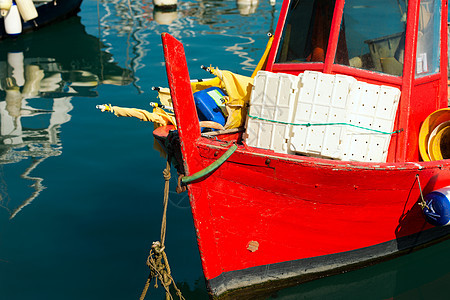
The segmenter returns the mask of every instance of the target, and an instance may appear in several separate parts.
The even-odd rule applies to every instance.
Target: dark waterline
[[[122,106],[149,109],[148,102],[157,100],[152,86],[167,86],[160,36],[161,32],[169,32],[185,44],[191,78],[209,77],[199,65],[213,65],[245,75],[250,75],[264,49],[268,32],[273,31],[281,3],[273,7],[266,1],[260,1],[256,8],[238,8],[236,1],[181,1],[175,15],[166,15],[164,20],[173,20],[169,25],[157,24],[161,16],[154,12],[152,2],[147,0],[128,6],[128,2],[96,1],[85,0],[78,16],[17,39],[0,42],[0,108],[1,132],[0,155],[0,299],[10,300],[35,299],[138,299],[149,272],[145,264],[151,243],[159,239],[161,222],[165,160],[154,147],[151,124],[128,118],[120,118],[96,110],[95,105],[106,103]],[[450,261],[448,241],[398,259],[361,270],[312,282],[267,296],[280,299],[447,299]],[[170,192],[166,249],[174,276],[186,299],[207,299],[207,295],[187,195]],[[163,288],[151,288],[146,299],[163,299]],[[175,182],[174,177],[170,183],[174,192]]]

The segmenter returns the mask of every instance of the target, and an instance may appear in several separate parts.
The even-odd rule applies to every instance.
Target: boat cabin
[[[401,93],[393,129],[402,131],[392,135],[387,156],[387,162],[420,161],[418,136],[421,125],[428,115],[439,109],[447,107],[447,0],[379,0],[375,1],[361,0],[292,0],[284,1],[270,54],[266,66],[267,71],[297,75],[306,71],[316,71],[328,74],[341,74],[351,76],[366,83],[396,87]]]

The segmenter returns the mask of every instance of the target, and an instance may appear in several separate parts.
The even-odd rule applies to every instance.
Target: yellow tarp
[[[215,77],[215,78],[199,82],[191,82],[191,85],[193,93],[194,93],[201,90],[212,87],[220,87],[221,83],[220,79],[217,77]]]
[[[225,90],[229,98],[226,103],[226,107],[228,112],[228,118],[224,127],[227,129],[242,127],[244,124],[253,84],[253,78],[233,73],[229,71],[221,70],[217,68],[210,68],[212,73],[220,79],[221,83],[220,87]]]
[[[105,104],[101,106],[103,111],[109,111],[113,113],[119,117],[134,117],[139,119],[143,121],[148,121],[152,122],[156,125],[160,126],[169,125],[176,125],[175,116],[166,112],[162,108],[158,107],[153,108],[153,112],[149,112],[143,109],[119,107]]]
[[[215,78],[203,81],[195,82],[191,82],[191,85],[193,93],[211,87],[220,87],[221,82],[219,78],[215,77]],[[173,107],[173,105],[169,88],[164,88],[160,87],[159,89],[158,87],[158,96],[157,96],[161,104],[167,107]]]
[[[156,128],[160,126],[171,125],[176,125],[176,120],[174,115],[165,111],[159,107],[154,107],[152,113],[142,109],[120,107],[116,106],[112,106],[108,104],[104,104],[97,107],[103,111],[101,112],[108,111],[114,113],[118,117],[134,117],[139,119],[145,121],[153,122]],[[225,128],[221,124],[211,121],[199,121],[200,127],[222,130]]]
[[[227,109],[228,115],[227,121],[224,128],[227,129],[242,127],[244,124],[253,83],[253,78],[233,73],[228,71],[210,67],[211,73],[217,77],[209,80],[198,82],[192,82],[191,85],[193,93],[211,87],[218,87],[223,89],[228,96],[225,104]],[[158,92],[158,97],[163,105],[168,106],[172,106],[172,101],[170,97],[170,90],[167,88],[160,88]]]
[[[173,106],[170,93],[170,89],[168,88],[159,88],[158,91],[158,97],[160,101],[161,104],[165,106],[171,107]]]

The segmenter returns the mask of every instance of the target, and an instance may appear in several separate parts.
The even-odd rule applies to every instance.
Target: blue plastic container
[[[194,93],[194,98],[197,110],[198,116],[200,121],[212,121],[220,124],[223,126],[226,122],[226,118],[224,114],[225,109],[225,105],[222,99],[227,95],[219,88],[215,87],[211,87]]]

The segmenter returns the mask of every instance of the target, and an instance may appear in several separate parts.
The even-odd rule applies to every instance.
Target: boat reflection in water
[[[255,13],[258,5],[259,0],[236,0],[237,7],[241,15],[249,15]]]
[[[187,40],[191,38],[219,35],[225,39],[229,37],[229,43],[223,42],[226,51],[240,57],[242,69],[252,73],[258,62],[250,51],[254,51],[255,38],[253,36],[262,31],[274,33],[275,10],[276,0],[237,0],[231,4],[226,2],[202,0],[198,1],[178,1],[176,9],[168,10],[156,8],[150,0],[146,0],[135,2],[101,0],[99,8],[99,22],[102,39],[109,40],[111,35],[116,42],[122,40],[122,44],[127,46],[126,52],[132,54],[126,64],[135,72],[148,66],[146,62],[153,59],[160,59],[160,57],[153,58],[149,50],[149,41],[153,40],[152,36],[158,36],[164,32],[168,32],[174,37]],[[221,17],[233,15],[247,17],[255,14],[257,8],[269,12],[254,18],[249,18],[243,26],[238,26],[229,19]],[[135,86],[139,89],[138,82],[139,78],[136,78]],[[263,54],[264,48],[258,50]],[[216,63],[211,60],[206,63]],[[262,47],[266,45],[265,39]],[[244,32],[253,34],[242,34]]]
[[[270,294],[262,294],[261,299],[293,300],[302,299],[314,300],[329,299],[394,299],[399,300],[422,299],[448,299],[447,294],[441,289],[450,281],[450,274],[446,268],[436,268],[436,264],[430,263],[431,257],[442,265],[450,264],[450,258],[447,254],[450,249],[450,241],[445,241],[436,246],[426,248],[395,259],[362,269],[305,283]]]
[[[40,193],[45,188],[40,177],[31,175],[44,160],[62,154],[62,144],[59,136],[61,125],[71,120],[70,112],[73,108],[71,101],[76,97],[97,97],[95,88],[102,84],[127,85],[134,81],[132,71],[120,67],[114,63],[111,54],[103,50],[104,46],[96,37],[87,34],[78,16],[61,22],[61,25],[42,29],[32,34],[24,35],[13,41],[3,41],[0,50],[0,182],[0,205],[8,211],[10,218],[14,218],[24,207],[32,202]],[[4,170],[5,164],[17,163],[17,168],[26,168],[20,173],[21,181],[14,178],[10,188]],[[28,186],[32,188],[31,192],[24,193]],[[76,50],[72,49],[77,44]],[[47,46],[51,43],[52,47]]]

